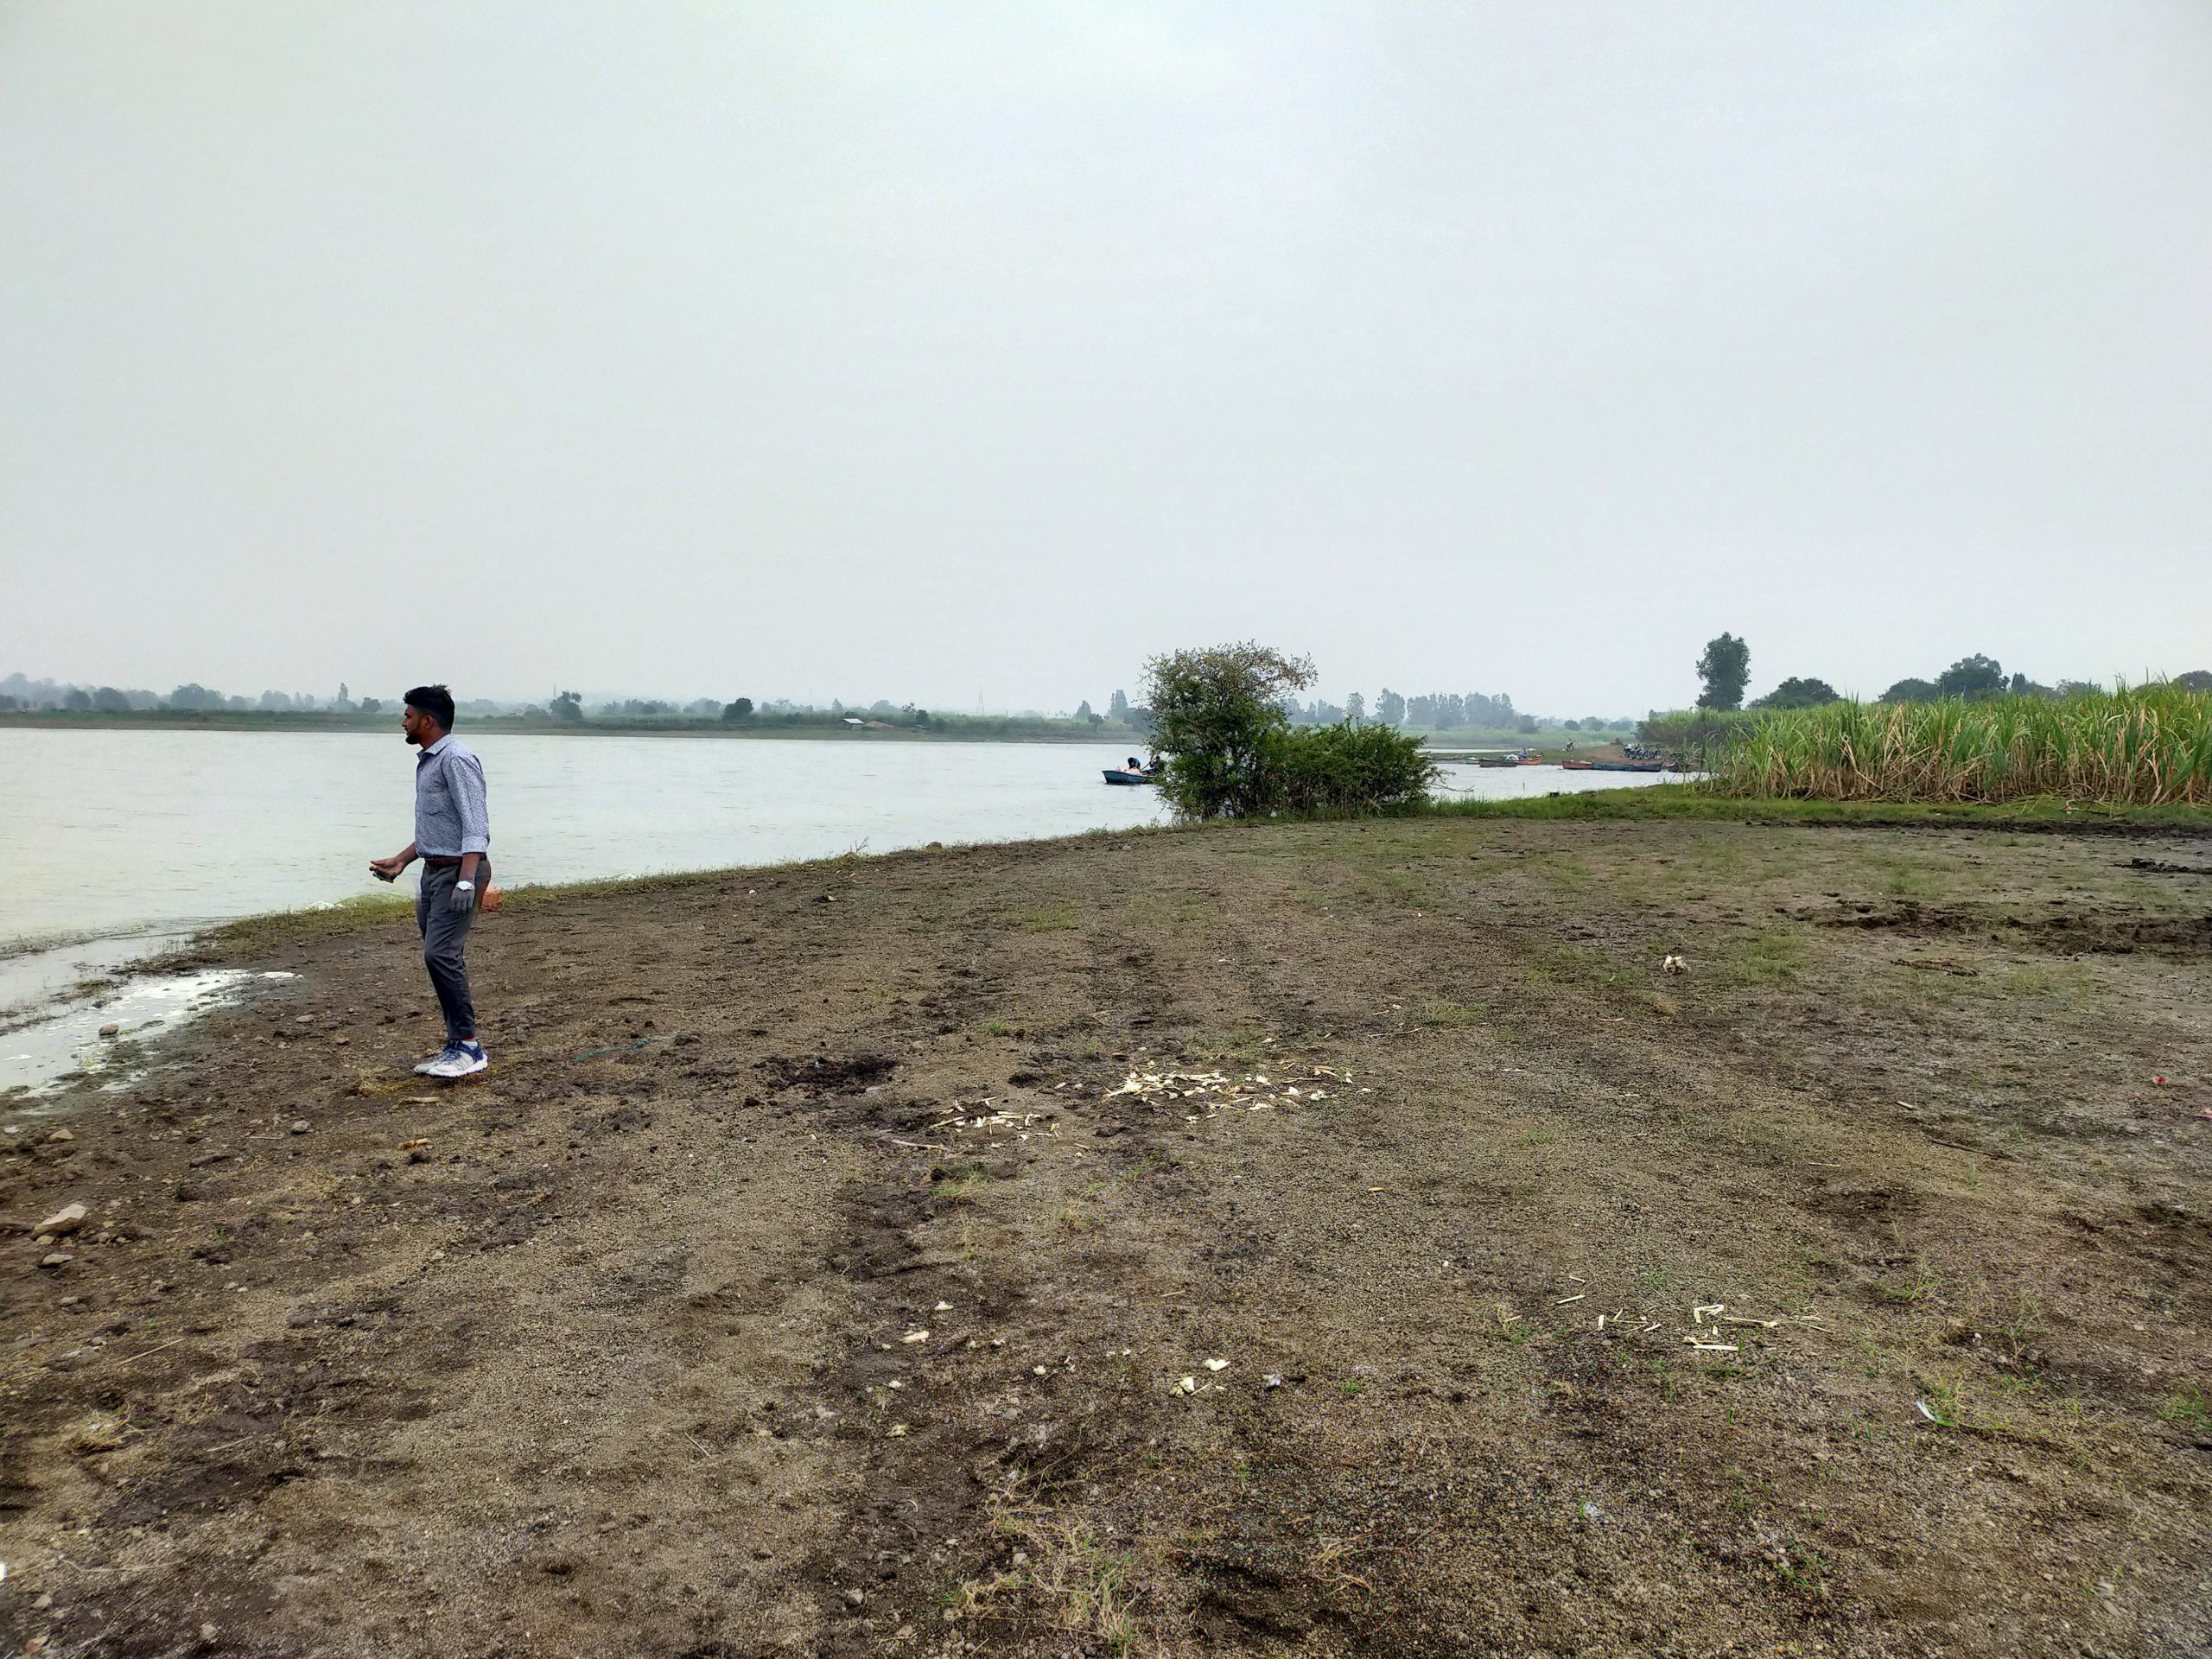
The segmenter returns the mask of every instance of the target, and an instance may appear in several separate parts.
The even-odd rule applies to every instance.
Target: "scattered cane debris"
[[[1255,1111],[1329,1100],[1326,1089],[1272,1082],[1266,1074],[1255,1073],[1238,1077],[1221,1071],[1166,1072],[1131,1071],[1121,1085],[1106,1092],[1106,1100],[1131,1096],[1146,1103],[1175,1102],[1183,1105],[1185,1122],[1197,1122],[1236,1110]],[[1334,1081],[1339,1076],[1332,1067],[1314,1066],[1313,1075]]]

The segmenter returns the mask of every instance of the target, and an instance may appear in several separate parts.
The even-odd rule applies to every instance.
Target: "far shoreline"
[[[941,743],[1001,742],[1109,747],[1133,752],[1146,748],[1147,735],[1124,723],[1106,721],[1095,727],[1052,716],[940,715],[924,726],[881,722],[854,728],[835,716],[756,715],[739,722],[685,718],[587,719],[573,721],[512,715],[470,715],[464,712],[454,726],[457,732],[564,737],[647,736],[666,738]],[[0,710],[0,728],[76,732],[99,730],[335,734],[395,730],[397,709],[372,715],[305,712]],[[1444,760],[1461,752],[1525,749],[1551,757],[1565,753],[1605,757],[1618,753],[1616,740],[1595,735],[1586,749],[1576,749],[1557,732],[1534,735],[1476,728],[1419,731],[1418,735]]]
[[[643,719],[566,721],[498,715],[464,716],[456,721],[456,732],[568,737],[626,736],[757,740],[816,739],[836,741],[1009,742],[1118,745],[1145,741],[1128,727],[1116,725],[1099,731],[1059,730],[1009,715],[1002,725],[994,717],[964,717],[927,728],[854,728],[826,721],[785,722],[779,717],[741,722]],[[385,733],[397,728],[397,709],[391,715],[227,715],[213,713],[138,714],[0,711],[0,728],[74,732],[91,730],[324,734]]]

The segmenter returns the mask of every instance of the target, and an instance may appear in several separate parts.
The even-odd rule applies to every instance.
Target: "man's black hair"
[[[451,730],[454,725],[455,709],[454,702],[448,688],[442,683],[415,687],[404,694],[404,702],[436,721],[442,730]]]

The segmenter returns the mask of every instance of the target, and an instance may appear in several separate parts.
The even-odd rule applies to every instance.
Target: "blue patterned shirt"
[[[489,828],[487,791],[482,766],[477,756],[448,733],[422,751],[417,761],[414,842],[418,854],[427,856],[456,856],[488,851]]]

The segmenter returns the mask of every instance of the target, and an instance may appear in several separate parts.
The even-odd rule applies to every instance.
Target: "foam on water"
[[[296,978],[290,973],[218,969],[177,975],[151,976],[125,981],[107,995],[71,1002],[0,1034],[0,1098],[39,1099],[53,1095],[69,1084],[89,1079],[111,1090],[124,1089],[143,1076],[146,1042],[234,998],[251,982]],[[102,1029],[111,1025],[119,1028],[112,1037],[102,1037]]]

